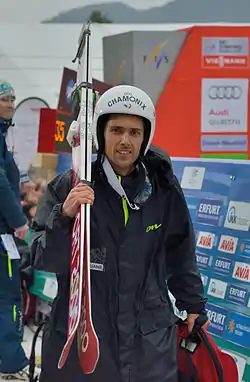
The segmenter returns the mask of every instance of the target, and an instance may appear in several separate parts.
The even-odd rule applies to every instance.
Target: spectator
[[[12,155],[7,149],[6,140],[6,136],[8,129],[12,124],[12,119],[14,111],[15,93],[13,87],[7,82],[0,80],[0,232],[1,236],[0,255],[0,378],[5,380],[28,381],[28,362],[21,344],[23,333],[21,291],[20,280],[19,263],[19,259],[11,259],[11,253],[6,248],[3,242],[2,234],[8,234],[10,240],[14,238],[22,240],[27,238],[29,230],[27,220],[22,211],[20,200],[20,175]]]

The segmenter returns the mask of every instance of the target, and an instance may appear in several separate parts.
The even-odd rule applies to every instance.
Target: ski
[[[81,205],[75,218],[72,233],[71,261],[70,268],[70,292],[67,339],[61,354],[58,365],[59,370],[63,367],[66,361],[77,332],[78,352],[79,358],[82,369],[85,374],[93,373],[96,367],[99,357],[99,342],[93,326],[91,310],[91,291],[90,268],[90,205]],[[92,94],[93,90],[92,81],[91,48],[91,30],[89,24],[82,28],[79,40],[79,44],[76,56],[73,62],[78,61],[78,65],[76,87],[75,91],[81,91],[80,106],[80,111],[77,120],[72,122],[68,134],[67,139],[72,148],[72,164],[73,176],[72,178],[73,186],[80,182],[90,184],[91,180],[92,144],[92,125],[93,111]]]

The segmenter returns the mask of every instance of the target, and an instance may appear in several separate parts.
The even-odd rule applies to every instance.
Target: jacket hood
[[[150,173],[157,178],[158,183],[163,187],[166,188],[170,187],[175,184],[175,177],[173,171],[172,163],[170,157],[167,152],[154,145],[151,145],[149,150],[147,154],[143,160],[143,162]]]

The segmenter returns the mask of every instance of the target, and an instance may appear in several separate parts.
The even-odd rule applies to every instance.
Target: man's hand
[[[93,204],[95,198],[93,189],[87,185],[79,183],[76,187],[71,190],[66,199],[62,207],[62,214],[67,217],[74,218],[81,204]]]
[[[14,230],[15,231],[14,234],[16,237],[22,240],[25,240],[28,236],[29,232],[29,228],[27,224],[26,224],[23,226],[19,227]]]
[[[190,334],[193,330],[195,324],[195,320],[199,317],[199,314],[188,314],[187,320],[188,330]],[[207,320],[205,324],[202,327],[203,330],[206,330],[209,326],[211,324],[209,320]]]

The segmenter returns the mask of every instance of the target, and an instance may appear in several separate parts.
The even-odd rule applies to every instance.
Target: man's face
[[[141,117],[130,115],[117,114],[111,116],[105,127],[104,133],[105,147],[105,153],[116,173],[122,176],[128,175],[134,168],[134,163],[139,156],[141,147],[144,137],[144,125],[143,120]]]
[[[15,109],[14,108],[15,97],[11,96],[6,96],[8,97],[1,98],[0,101],[0,117],[7,120],[12,119],[14,112]]]

